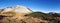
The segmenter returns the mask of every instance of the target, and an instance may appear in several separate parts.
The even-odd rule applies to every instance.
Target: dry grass
[[[46,23],[48,23],[48,21],[45,21],[41,19],[31,17],[25,16],[24,17],[25,13],[18,13],[12,12],[8,12],[3,14],[9,14],[7,15],[12,14],[16,14],[14,16],[10,17],[5,17],[1,20],[0,21],[0,22],[5,23],[40,23],[44,21]]]

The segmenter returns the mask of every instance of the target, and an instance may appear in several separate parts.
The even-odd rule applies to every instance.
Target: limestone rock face
[[[14,12],[25,13],[31,13],[32,11],[26,7],[25,6],[21,6],[17,5],[18,6],[14,6],[6,8],[2,11],[2,13],[7,12],[13,11]]]

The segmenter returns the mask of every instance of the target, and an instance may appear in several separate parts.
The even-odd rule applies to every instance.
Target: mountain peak
[[[14,6],[6,8],[1,12],[10,12],[11,11],[23,13],[28,13],[32,12],[30,9],[24,6],[16,5],[18,6]]]
[[[22,8],[21,7],[20,5],[18,5],[14,7],[18,8]]]

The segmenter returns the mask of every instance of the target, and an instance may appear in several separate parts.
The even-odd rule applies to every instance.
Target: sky
[[[29,8],[33,11],[38,11],[47,13],[48,12],[55,12],[60,13],[60,0],[0,0],[0,8],[4,8],[12,6],[20,5],[25,6]]]

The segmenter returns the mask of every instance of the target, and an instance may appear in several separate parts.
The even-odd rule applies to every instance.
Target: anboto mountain
[[[25,13],[31,13],[32,11],[28,8],[24,6],[20,6],[18,5],[16,6],[8,7],[4,9],[1,13],[13,11],[14,12]]]
[[[28,16],[25,15],[28,14],[26,15],[30,14],[34,15],[32,13],[34,12],[28,8],[24,6],[21,6],[17,5],[19,6],[14,6],[1,9],[0,10],[0,23],[36,23],[45,22],[45,23],[49,22],[41,19]]]

